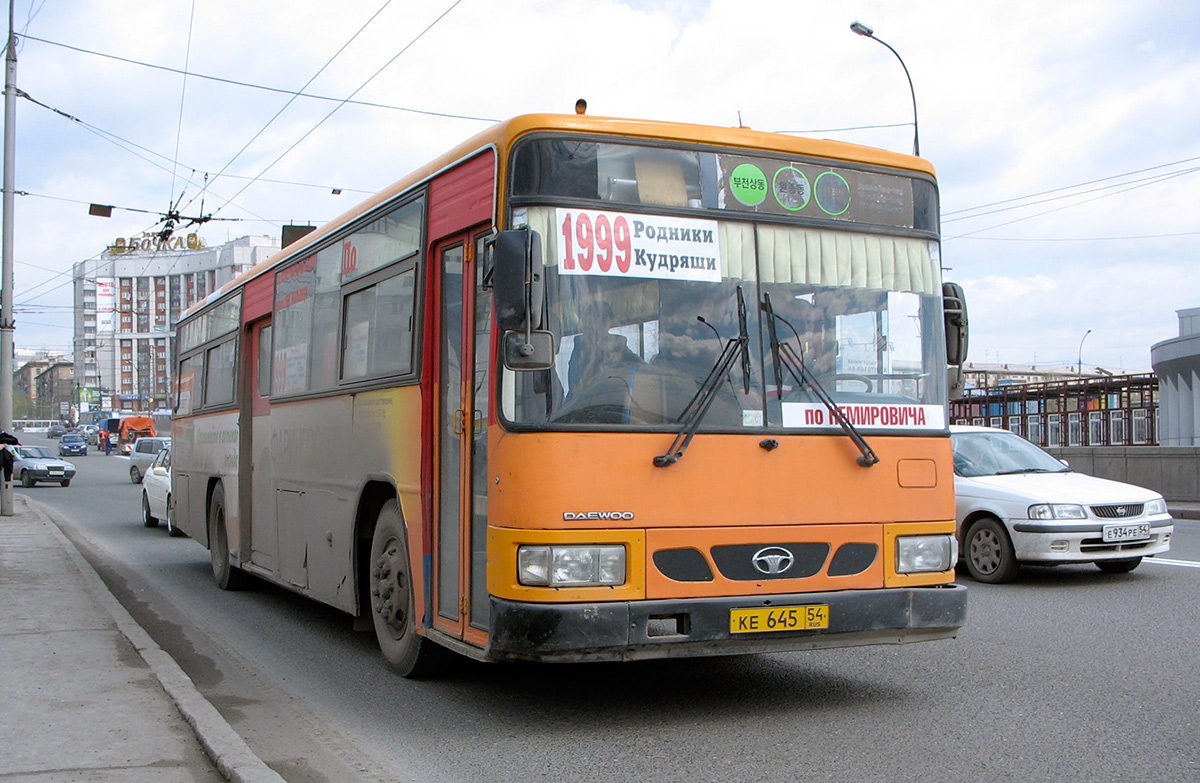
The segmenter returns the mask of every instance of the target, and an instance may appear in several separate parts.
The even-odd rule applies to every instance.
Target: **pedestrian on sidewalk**
[[[18,439],[9,433],[0,431],[0,469],[2,472],[4,482],[11,482],[12,479],[15,457],[9,447],[13,445],[20,445]]]

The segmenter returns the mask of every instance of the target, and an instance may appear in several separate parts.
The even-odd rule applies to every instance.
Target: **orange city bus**
[[[519,116],[483,132],[240,276],[191,310],[178,326],[177,408],[173,424],[173,510],[178,528],[208,547],[217,584],[232,590],[250,574],[343,610],[374,631],[387,662],[407,677],[434,673],[453,651],[480,660],[593,661],[810,649],[952,638],[965,620],[966,590],[953,582],[957,556],[947,404],[967,342],[960,288],[941,281],[935,170],[923,159],[860,146],[731,128],[575,116]]]

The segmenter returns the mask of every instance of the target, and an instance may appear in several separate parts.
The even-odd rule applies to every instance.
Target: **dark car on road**
[[[77,433],[67,433],[61,437],[58,448],[58,454],[60,457],[73,456],[86,456],[88,452],[88,444],[83,434]]]
[[[62,437],[67,431],[66,426],[59,424],[55,424],[48,428],[48,437],[54,439]]]

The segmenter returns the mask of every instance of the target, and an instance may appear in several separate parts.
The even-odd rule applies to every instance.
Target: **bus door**
[[[254,323],[250,328],[247,373],[249,411],[242,410],[243,422],[249,413],[250,427],[241,426],[242,438],[239,472],[243,482],[239,496],[242,506],[241,520],[244,527],[242,541],[244,545],[249,542],[249,553],[243,551],[243,559],[274,572],[278,564],[277,549],[276,520],[270,476],[270,409],[269,398],[272,376],[271,320],[267,318]]]
[[[488,618],[486,579],[486,446],[488,411],[491,310],[491,290],[482,290],[482,264],[477,263],[485,234],[455,236],[437,248],[440,269],[440,292],[439,383],[437,429],[438,449],[438,500],[436,541],[435,627],[480,645],[485,641]]]

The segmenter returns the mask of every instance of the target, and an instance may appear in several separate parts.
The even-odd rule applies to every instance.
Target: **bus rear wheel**
[[[371,617],[380,649],[389,665],[401,675],[410,678],[428,677],[443,672],[449,662],[449,651],[417,634],[414,610],[414,593],[404,524],[397,499],[386,502],[378,515],[371,544],[368,582]]]
[[[245,573],[233,567],[230,561],[226,525],[225,503],[223,486],[219,484],[214,488],[209,506],[208,521],[208,530],[211,565],[214,578],[218,586],[223,590],[240,590],[246,585],[247,577]]]

